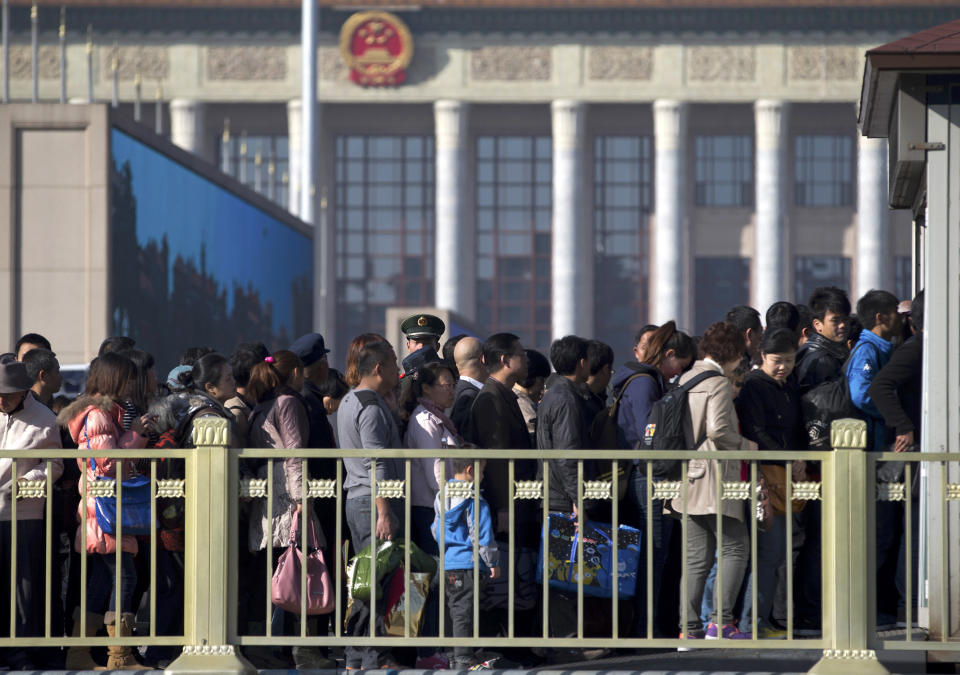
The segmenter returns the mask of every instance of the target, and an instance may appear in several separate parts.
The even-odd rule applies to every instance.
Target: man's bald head
[[[472,337],[465,337],[458,342],[454,350],[454,358],[457,368],[461,374],[483,382],[487,379],[488,373],[481,360],[482,352],[482,343],[479,339]]]

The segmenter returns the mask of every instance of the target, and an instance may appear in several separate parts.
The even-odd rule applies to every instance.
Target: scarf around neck
[[[418,399],[418,404],[422,406],[429,412],[439,418],[446,429],[456,438],[458,445],[463,445],[463,440],[455,426],[448,416],[436,404],[426,397],[422,397]]]

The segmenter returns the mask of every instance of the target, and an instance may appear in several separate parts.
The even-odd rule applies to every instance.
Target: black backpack
[[[865,419],[864,413],[852,403],[847,375],[847,369],[854,353],[866,342],[861,340],[854,348],[842,367],[840,376],[822,383],[812,388],[801,396],[801,409],[810,449],[830,449],[830,428],[833,420],[846,418]],[[879,363],[879,352],[875,346],[871,345],[877,352]]]
[[[704,439],[696,443],[688,401],[688,392],[702,382],[713,377],[723,377],[721,373],[712,370],[697,375],[683,385],[669,391],[657,401],[653,403],[639,448],[643,450],[669,450],[698,449]],[[680,460],[660,459],[652,461],[654,479],[677,479],[680,467]]]
[[[611,405],[598,412],[591,422],[590,434],[592,447],[596,449],[620,449],[618,415],[621,400],[629,384],[638,377],[645,376],[651,378],[657,384],[658,393],[660,388],[659,372],[656,368],[642,364],[628,364],[627,367],[637,371],[625,380]]]

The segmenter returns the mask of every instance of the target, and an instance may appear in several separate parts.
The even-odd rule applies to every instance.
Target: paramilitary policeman
[[[440,348],[440,339],[445,330],[445,324],[440,318],[429,314],[418,314],[408,318],[401,323],[401,330],[407,337],[407,351],[411,353],[429,347],[439,354]]]

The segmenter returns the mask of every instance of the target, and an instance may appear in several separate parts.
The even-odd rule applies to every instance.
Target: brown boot
[[[131,647],[111,645],[108,649],[108,662],[105,670],[149,670],[149,668],[139,663],[135,658]],[[105,616],[105,623],[109,637],[130,637],[132,633],[132,627],[134,620],[134,615],[130,613],[123,613],[119,620],[114,621],[115,617],[115,612],[108,612]]]
[[[101,668],[92,658],[89,647],[80,646],[68,647],[65,663],[65,669],[79,671],[94,670]],[[104,615],[86,612],[86,636],[95,636],[97,632],[104,624]],[[74,624],[72,637],[83,637],[80,632],[81,626],[80,618],[81,614],[78,607],[74,613]]]

